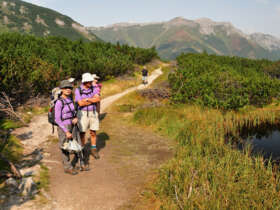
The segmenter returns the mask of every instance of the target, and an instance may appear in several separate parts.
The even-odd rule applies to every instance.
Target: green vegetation
[[[11,0],[7,1],[3,0],[0,0],[0,32],[5,32],[10,31],[31,34],[42,37],[47,36],[61,36],[66,37],[72,40],[76,40],[81,39],[89,41],[98,40],[98,38],[93,34],[86,31],[81,25],[70,18],[57,12],[50,9],[34,5],[23,1],[17,0]]]
[[[236,57],[217,56],[205,54],[183,54],[177,58],[178,64],[178,68],[175,73],[170,75],[169,81],[172,91],[172,101],[176,103],[194,103],[210,107],[222,109],[226,110],[231,109],[239,109],[247,105],[263,106],[271,103],[274,98],[279,98],[280,81],[277,79],[279,72],[278,66],[274,63],[267,60],[254,60]]]
[[[237,149],[234,143],[236,139],[240,140],[241,128],[255,128],[264,124],[274,125],[280,123],[279,105],[272,103],[261,108],[252,106],[242,107],[239,111],[221,110],[214,109],[199,105],[193,104],[182,104],[166,103],[166,101],[157,101],[161,106],[146,106],[152,102],[147,99],[142,97],[137,93],[133,93],[119,101],[115,108],[116,109],[122,106],[129,107],[133,107],[134,112],[132,116],[132,121],[140,125],[151,129],[174,140],[177,144],[174,158],[162,166],[157,175],[153,177],[149,184],[145,189],[145,193],[141,200],[140,206],[148,206],[152,209],[276,209],[280,208],[279,201],[280,178],[278,168],[273,166],[271,162],[265,161],[262,156],[251,156],[251,150],[249,146],[242,151]],[[168,74],[167,70],[155,83],[162,83]],[[234,136],[231,138],[224,139],[225,137]]]
[[[50,179],[49,173],[49,169],[45,166],[42,164],[41,163],[40,168],[41,166],[40,171],[38,183],[38,188],[41,189],[45,189],[43,190],[48,191],[49,189],[49,181],[50,183],[49,179]]]
[[[83,42],[82,40],[72,41],[62,37],[50,37],[42,38],[29,35],[21,35],[16,33],[0,34],[0,73],[1,85],[0,90],[5,92],[12,97],[17,97],[22,100],[33,94],[44,94],[49,92],[61,80],[71,76],[79,79],[83,72],[89,72],[98,74],[103,79],[121,75],[133,70],[133,63],[142,64],[150,61],[157,56],[154,49],[143,49],[130,47],[126,45],[113,45],[108,43],[98,42]]]
[[[153,199],[159,202],[162,209],[255,209],[275,209],[279,208],[279,194],[280,180],[279,173],[275,171],[270,163],[265,166],[264,161],[262,157],[251,158],[249,147],[244,152],[233,148],[231,144],[225,144],[224,138],[226,133],[230,132],[238,134],[238,127],[247,124],[258,126],[260,124],[264,122],[274,123],[280,119],[280,116],[275,117],[276,107],[265,109],[259,109],[248,111],[244,114],[232,112],[228,112],[225,116],[221,111],[200,108],[196,106],[185,105],[183,106],[171,106],[159,108],[149,108],[138,110],[134,116],[134,120],[138,123],[146,126],[150,126],[155,129],[176,140],[178,144],[175,157],[160,169],[159,175],[151,189]]]
[[[12,135],[9,138],[7,143],[1,153],[2,156],[6,157],[6,158],[14,163],[15,163],[21,159],[23,151],[23,148],[19,139],[16,137]],[[1,120],[0,125],[1,129],[0,132],[0,136],[5,135],[3,131],[2,133],[4,127],[5,128],[8,125],[9,128],[15,128],[19,126],[12,123],[10,125],[10,122],[2,122]],[[0,161],[0,167],[1,169],[9,171],[10,170],[10,166],[5,162],[1,160]],[[0,144],[1,147],[4,145]],[[1,138],[1,143],[3,143]],[[12,127],[9,126],[12,125]]]

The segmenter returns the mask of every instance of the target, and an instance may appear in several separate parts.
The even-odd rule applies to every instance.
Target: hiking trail
[[[20,205],[14,205],[9,208],[13,210],[38,209],[64,209],[71,210],[96,209],[100,210],[117,209],[129,209],[133,208],[133,199],[136,198],[145,181],[146,176],[154,169],[158,168],[161,163],[170,158],[172,154],[167,144],[167,140],[145,129],[120,122],[118,114],[110,113],[106,114],[105,110],[117,100],[130,92],[148,87],[156,78],[162,74],[161,68],[155,70],[148,78],[148,85],[140,85],[136,87],[130,88],[118,94],[102,99],[101,104],[101,113],[105,113],[105,117],[101,122],[101,128],[98,132],[98,140],[97,144],[101,158],[100,160],[94,160],[91,156],[90,163],[91,170],[87,172],[81,172],[75,176],[64,173],[61,159],[61,155],[57,144],[50,141],[51,138],[57,138],[56,129],[54,134],[52,134],[52,127],[48,122],[46,114],[35,116],[29,126],[17,129],[12,133],[21,139],[24,146],[24,153],[28,154],[37,149],[43,148],[43,158],[41,162],[48,167],[50,176],[50,188],[48,192],[44,192],[44,197],[48,200],[46,205],[41,204],[36,200],[28,201]]]

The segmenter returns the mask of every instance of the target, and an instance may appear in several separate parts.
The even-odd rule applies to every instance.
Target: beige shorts
[[[78,120],[78,125],[80,132],[85,132],[89,129],[93,131],[95,131],[99,130],[99,120],[98,113],[95,111],[85,111],[79,110],[77,114]]]

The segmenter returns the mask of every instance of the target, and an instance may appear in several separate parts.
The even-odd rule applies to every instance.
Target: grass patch
[[[49,191],[50,179],[49,170],[45,165],[41,164],[40,167],[39,177],[35,178],[38,180],[36,182],[38,187],[38,191],[39,189],[40,191],[37,198],[36,197],[36,202],[39,206],[43,206],[46,205],[49,201],[49,200],[44,193]]]
[[[48,112],[49,108],[48,106],[44,107],[30,107],[26,108],[26,107],[21,110],[20,112],[22,113],[22,117],[24,121],[24,122],[29,123],[30,123],[32,119],[34,116],[43,114]]]
[[[47,167],[42,164],[40,165],[41,169],[40,167],[39,179],[37,183],[38,184],[38,188],[41,189],[46,190],[44,191],[49,191],[49,185],[50,183],[49,178],[50,180],[49,169]]]
[[[232,145],[225,144],[224,135],[229,132],[239,136],[239,127],[246,125],[256,126],[264,122],[275,123],[279,122],[280,116],[273,106],[264,108],[257,108],[243,112],[228,112],[225,114],[217,110],[211,109],[205,109],[197,106],[185,105],[179,106],[170,106],[158,108],[148,108],[136,111],[133,118],[134,122],[145,126],[149,126],[174,139],[178,142],[175,158],[165,165],[160,171],[152,190],[153,196],[160,203],[161,209],[175,209],[179,208],[188,209],[256,209],[279,208],[279,198],[280,178],[279,173],[274,171],[272,166],[269,162],[266,166],[262,157],[260,156],[253,158],[250,155],[250,147],[244,151],[240,151],[232,148]]]
[[[56,137],[49,135],[47,138],[47,142],[49,142],[53,144],[54,144],[58,143],[59,139]]]
[[[167,82],[169,74],[172,70],[175,67],[169,66],[164,66],[166,67],[162,67],[162,70],[163,74],[159,76],[159,77],[154,80],[150,87],[153,88],[157,87],[162,83]]]
[[[9,138],[8,142],[3,151],[2,150],[2,155],[14,163],[18,162],[21,158],[23,153],[23,147],[19,139],[12,135]],[[10,166],[8,165],[4,162],[0,160],[0,167],[1,169],[10,170]]]
[[[143,104],[150,102],[136,93],[131,93],[118,101],[115,105],[111,107],[111,110],[120,111],[118,107],[136,107],[135,111],[130,119],[134,123],[150,128],[177,141],[176,153],[174,158],[163,166],[159,171],[157,176],[152,182],[152,186],[147,189],[145,194],[142,198],[143,202],[152,202],[156,204],[151,208],[158,209],[274,209],[280,208],[279,200],[280,178],[279,173],[275,171],[273,165],[270,163],[265,164],[263,157],[259,156],[253,158],[250,154],[250,146],[243,151],[237,150],[230,144],[225,144],[225,135],[230,132],[235,138],[240,137],[240,128],[244,126],[257,126],[263,123],[276,124],[280,122],[279,106],[275,103],[262,108],[258,108],[250,106],[243,107],[240,111],[230,111],[226,112],[194,105],[171,105],[167,103],[165,106],[157,107],[141,108]]]
[[[135,108],[136,107],[130,104],[122,104],[118,106],[118,111],[121,112],[132,112]]]
[[[123,91],[127,89],[138,85],[141,84],[141,77],[139,74],[135,73],[135,75],[131,77],[129,77],[125,79],[116,78],[103,82],[102,85],[101,93],[103,98],[116,94]]]
[[[5,130],[18,128],[22,126],[20,122],[7,119],[1,119],[0,122],[0,129]]]

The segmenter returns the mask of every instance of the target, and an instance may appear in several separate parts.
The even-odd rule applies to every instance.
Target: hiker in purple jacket
[[[61,150],[64,169],[65,173],[69,173],[70,174],[75,175],[78,173],[75,169],[75,166],[79,159],[76,153],[74,158],[71,163],[70,158],[70,154],[68,150],[63,149],[65,142],[66,142],[70,139],[72,139],[72,133],[73,125],[77,124],[78,120],[76,116],[76,112],[75,109],[74,104],[71,98],[73,86],[69,81],[65,80],[63,80],[60,84],[61,94],[60,98],[56,101],[55,106],[55,120],[58,126],[57,129],[59,140],[59,146]]]
[[[92,86],[93,78],[91,74],[89,73],[84,73],[82,76],[82,85],[75,90],[75,100],[78,104],[78,111],[77,115],[78,119],[78,125],[80,132],[82,146],[84,146],[86,142],[85,136],[85,132],[89,129],[90,130],[91,142],[91,153],[95,159],[99,159],[100,158],[97,150],[96,144],[97,138],[96,133],[99,129],[99,118],[98,114],[96,110],[96,103],[100,101],[100,98],[98,89],[97,89]],[[86,169],[89,170],[89,166],[87,162],[86,165]]]

